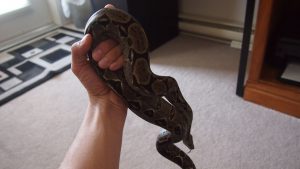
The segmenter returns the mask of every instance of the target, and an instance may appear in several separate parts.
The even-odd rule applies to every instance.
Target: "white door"
[[[53,24],[52,17],[49,9],[48,0],[1,0],[0,13],[0,44],[1,44],[15,38],[21,37],[30,32],[34,30],[40,29],[42,27]]]

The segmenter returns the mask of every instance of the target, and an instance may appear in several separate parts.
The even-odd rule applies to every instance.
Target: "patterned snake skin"
[[[194,148],[192,135],[190,133],[193,115],[191,108],[185,100],[182,95],[175,79],[167,76],[158,76],[151,72],[148,53],[148,41],[145,32],[139,23],[131,16],[122,10],[109,8],[103,8],[90,17],[86,25],[85,34],[91,34],[93,38],[93,42],[92,47],[88,55],[89,60],[99,77],[107,83],[125,102],[131,111],[143,119],[164,129],[158,136],[156,144],[157,150],[161,155],[177,164],[183,169],[194,169],[196,168],[193,162],[186,153],[173,144],[182,141],[190,150]],[[101,42],[110,38],[115,40],[121,44],[124,56],[123,68],[116,71],[111,71],[108,69],[100,69],[92,57],[92,50]]]

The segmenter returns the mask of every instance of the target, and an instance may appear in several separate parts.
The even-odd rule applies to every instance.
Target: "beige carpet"
[[[239,51],[231,48],[226,45],[181,35],[152,53],[152,70],[158,74],[172,76],[177,79],[184,95],[194,111],[194,118],[192,132],[196,149],[190,153],[198,169],[300,169],[300,120],[283,114],[245,101],[235,95]],[[68,71],[41,85],[0,108],[0,169],[52,169],[57,168],[76,133],[82,119],[87,103],[87,97],[84,90],[70,71]],[[143,121],[133,114],[129,113],[126,121],[120,169],[174,169],[178,167],[163,158],[156,152],[155,141],[160,129]]]

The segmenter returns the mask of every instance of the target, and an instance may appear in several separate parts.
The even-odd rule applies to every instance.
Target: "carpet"
[[[240,50],[229,48],[229,45],[217,43],[197,38],[181,35],[150,53],[152,70],[159,75],[170,75],[176,78],[184,96],[192,108],[194,113],[192,132],[196,149],[189,153],[198,169],[300,169],[300,120],[273,110],[248,102],[235,95]],[[62,161],[67,150],[75,137],[84,115],[88,102],[88,97],[84,88],[71,71],[67,70],[8,103],[0,107],[0,169],[56,169]],[[155,148],[155,141],[161,129],[144,121],[129,111],[127,117],[124,131],[120,165],[120,169],[179,169],[179,167],[162,157]],[[188,149],[179,143],[180,147],[188,153]]]
[[[70,49],[72,44],[82,38],[82,33],[74,31],[61,28],[51,32],[15,46],[0,53],[0,106],[40,84],[48,80],[54,76],[66,70],[70,67]]]

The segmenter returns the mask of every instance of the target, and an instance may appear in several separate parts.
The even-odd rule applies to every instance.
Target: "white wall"
[[[244,20],[246,5],[247,0],[181,0],[179,1],[180,13],[183,14],[187,14],[197,16],[204,19],[220,21],[238,25],[242,25]]]
[[[41,27],[50,24],[52,21],[49,10],[46,3],[44,1],[36,0],[30,0],[31,5],[27,8],[24,10],[21,9],[17,11],[12,12],[8,14],[3,14],[5,15],[1,16],[0,23],[1,23],[0,28],[1,37],[0,38],[0,42],[6,41],[15,36],[19,36],[30,31]]]
[[[210,36],[218,37],[224,39],[237,41],[241,41],[242,35],[242,31],[244,20],[246,8],[247,0],[179,0],[179,15],[180,21],[179,26],[181,30],[186,31],[192,33],[197,33]],[[256,0],[256,10],[258,5],[259,1],[260,0]],[[255,11],[254,26],[256,19],[256,13]]]

